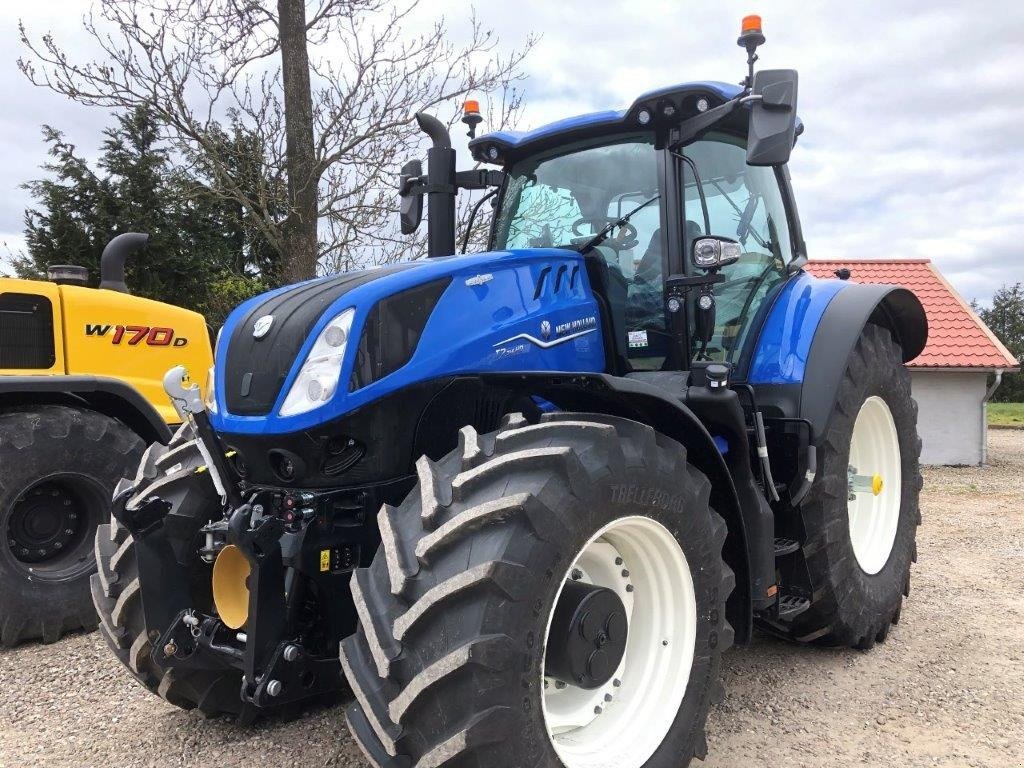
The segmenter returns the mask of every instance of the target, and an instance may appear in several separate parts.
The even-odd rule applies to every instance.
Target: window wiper
[[[638,212],[652,203],[660,199],[661,195],[658,193],[638,205],[627,213],[616,220],[610,222],[589,240],[577,248],[579,253],[585,254],[608,238],[612,231],[628,222],[631,217]]]

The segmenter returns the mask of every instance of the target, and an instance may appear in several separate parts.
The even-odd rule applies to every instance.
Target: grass
[[[1024,427],[1024,403],[988,403],[988,421],[990,425],[1003,426],[1017,426]]]

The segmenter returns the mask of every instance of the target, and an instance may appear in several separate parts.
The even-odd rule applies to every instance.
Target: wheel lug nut
[[[74,533],[74,530],[70,528],[66,528],[64,532],[65,534],[70,536],[71,535]]]
[[[564,681],[558,680],[555,683],[555,687],[560,690],[564,689],[568,686],[567,685]]]
[[[631,584],[627,584],[625,588],[627,592],[632,593],[634,590],[634,586]]]
[[[571,573],[571,578],[574,580],[579,581],[583,575],[582,571],[578,568],[574,568]]]
[[[627,578],[629,577],[630,573],[627,569],[623,569],[621,572],[622,577]]]
[[[615,559],[615,563],[618,567],[619,566],[623,565],[624,560],[620,557],[616,557]]]
[[[622,683],[621,684],[621,680],[617,679],[617,678],[613,680],[613,686],[616,687],[620,687]]]
[[[611,702],[613,700],[613,696],[610,694],[605,694],[603,699],[607,702]]]
[[[594,710],[595,715],[600,715],[602,712],[602,707],[600,706],[596,706],[595,705]]]

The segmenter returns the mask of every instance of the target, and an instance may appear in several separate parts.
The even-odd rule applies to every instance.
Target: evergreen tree
[[[52,264],[71,263],[88,267],[92,284],[98,284],[100,256],[107,241],[123,231],[138,231],[150,234],[148,247],[126,264],[126,280],[133,293],[204,312],[211,324],[218,325],[235,304],[275,284],[277,254],[253,227],[246,211],[234,200],[215,194],[207,180],[174,164],[151,112],[141,108],[116,118],[116,125],[106,130],[95,172],[58,130],[48,126],[42,131],[52,159],[43,167],[50,177],[25,184],[38,204],[25,213],[27,253],[14,260],[15,273],[22,277],[40,278]],[[259,157],[252,173],[262,172],[262,155],[253,144],[253,139],[236,130],[234,136],[224,138],[236,144],[240,163]],[[254,194],[266,182],[253,180]]]
[[[978,310],[980,316],[985,323],[1019,361],[1024,360],[1024,283],[1017,283],[1011,286],[1004,286],[995,292],[991,308]],[[1002,384],[992,399],[1003,402],[1024,402],[1024,374],[1005,375]]]

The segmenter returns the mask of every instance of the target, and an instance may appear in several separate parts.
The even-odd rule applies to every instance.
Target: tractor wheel
[[[241,672],[233,669],[180,671],[163,669],[151,659],[152,637],[144,621],[136,559],[132,537],[114,518],[109,524],[100,526],[95,541],[95,557],[99,570],[92,578],[92,599],[100,619],[100,632],[114,653],[144,687],[178,707],[186,710],[197,709],[206,716],[226,715],[245,719],[250,713],[244,711],[240,697]],[[207,472],[195,471],[205,463],[187,427],[183,427],[168,448],[156,443],[146,451],[134,482],[123,481],[122,488],[132,485],[135,499],[157,494],[174,505],[164,524],[172,534],[172,545],[179,563],[192,574],[193,593],[198,605],[211,603],[209,590],[211,568],[197,556],[199,530],[219,508],[220,502]]]
[[[922,484],[919,462],[921,442],[917,432],[917,405],[911,396],[911,378],[902,361],[901,349],[887,329],[869,323],[851,355],[818,454],[819,475],[801,511],[805,532],[804,556],[813,589],[812,606],[795,620],[790,631],[793,639],[833,646],[846,645],[866,650],[885,640],[891,625],[899,621],[903,598],[909,595],[910,564],[916,560],[916,531],[920,522],[919,495]]]
[[[89,410],[56,405],[41,405],[0,413],[0,530],[4,534],[0,553],[0,644],[7,646],[34,639],[52,643],[71,630],[96,628],[96,616],[89,602],[89,577],[96,571],[91,549],[96,527],[109,519],[112,489],[127,468],[136,464],[144,446],[139,437],[119,421]]]
[[[341,643],[341,664],[356,697],[346,710],[348,725],[371,762],[379,766],[440,766],[678,768],[707,753],[704,726],[710,699],[719,690],[719,657],[734,639],[723,608],[735,581],[721,554],[727,525],[709,506],[710,482],[687,462],[684,448],[642,424],[601,415],[553,413],[532,426],[519,415],[507,416],[498,432],[481,436],[468,426],[461,431],[459,447],[437,463],[422,457],[417,464],[419,483],[399,508],[384,507],[379,516],[383,544],[370,568],[355,571],[351,590],[360,621],[358,632]]]

